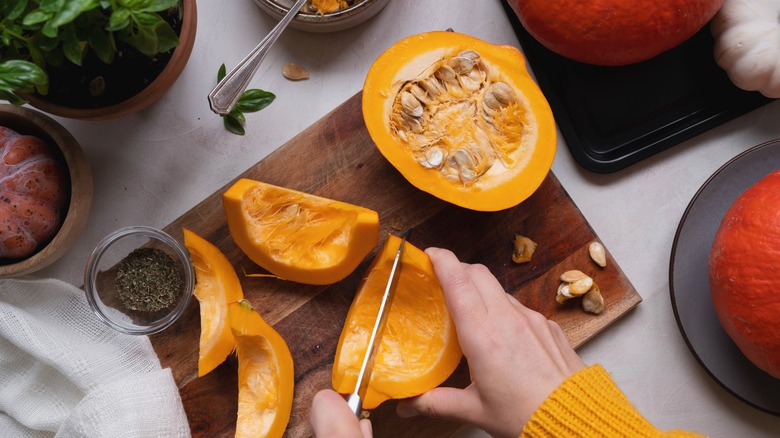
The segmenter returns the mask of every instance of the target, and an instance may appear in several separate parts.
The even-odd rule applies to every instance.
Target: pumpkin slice
[[[454,326],[444,300],[444,296],[428,255],[407,241],[404,246],[397,286],[379,348],[363,405],[364,409],[371,410],[386,400],[416,396],[439,385],[450,376],[460,361],[462,354]],[[399,237],[390,236],[371,265],[350,307],[343,330],[340,336],[332,372],[332,383],[336,391],[347,395],[353,391],[396,252],[400,243]]]
[[[370,209],[248,179],[240,179],[223,194],[223,203],[230,232],[237,244],[250,259],[273,274],[287,280],[309,284],[332,284],[348,276],[377,244],[379,239],[379,215]]]
[[[228,313],[227,309],[228,303],[243,299],[243,292],[238,278],[233,267],[228,260],[217,247],[188,229],[183,229],[185,245],[189,251],[196,277],[196,286],[194,290],[194,295],[199,302],[200,309],[201,329],[198,366],[198,377],[204,376],[223,362],[236,346],[227,318]]]
[[[236,342],[236,351],[238,358],[238,383],[239,387],[236,437],[282,437],[290,418],[294,389],[294,369],[292,356],[284,339],[255,311],[247,299],[229,304],[230,327]]]
[[[374,62],[367,75],[362,96],[363,117],[371,137],[382,155],[414,186],[445,201],[474,210],[495,211],[515,206],[533,194],[549,172],[556,150],[556,128],[551,110],[544,96],[527,71],[523,54],[515,47],[494,45],[469,36],[452,32],[429,32],[404,39],[393,45]]]

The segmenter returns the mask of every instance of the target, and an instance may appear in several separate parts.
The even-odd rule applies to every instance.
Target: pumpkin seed
[[[392,106],[390,118],[390,127],[401,144],[413,153],[418,163],[425,168],[440,172],[445,179],[453,183],[473,185],[498,162],[505,164],[513,162],[509,156],[517,151],[526,128],[525,116],[518,93],[507,83],[502,81],[498,74],[491,74],[492,67],[474,50],[464,50],[440,58],[413,79],[401,84]],[[440,150],[431,156],[426,151],[433,150],[434,145]]]
[[[581,271],[577,270],[570,270],[565,272],[560,276],[560,281],[568,283],[572,283],[577,281],[589,277]]]
[[[606,267],[606,256],[605,249],[601,243],[596,241],[592,241],[589,246],[589,253],[591,258],[595,263],[601,267]]]
[[[301,80],[308,79],[309,75],[308,71],[303,67],[297,64],[289,62],[285,64],[282,69],[282,72],[285,78],[296,81]]]
[[[582,306],[585,311],[590,313],[597,314],[602,313],[605,309],[605,302],[603,297],[600,293],[599,287],[594,283],[592,287],[588,292],[584,294],[582,302]]]

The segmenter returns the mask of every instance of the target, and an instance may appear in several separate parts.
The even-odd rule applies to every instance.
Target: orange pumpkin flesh
[[[204,376],[223,362],[235,347],[235,341],[228,323],[228,304],[243,299],[242,287],[233,267],[225,256],[211,243],[187,229],[183,229],[184,241],[190,255],[196,277],[196,286],[193,293],[199,302],[200,309],[201,331],[199,347],[198,376]]]
[[[496,45],[456,32],[429,32],[404,39],[391,46],[373,64],[366,77],[362,98],[363,117],[371,137],[379,151],[412,185],[445,201],[473,210],[496,211],[515,206],[533,194],[549,172],[556,150],[556,128],[549,104],[526,69],[525,59],[516,47]]]
[[[709,270],[711,293],[715,309],[722,326],[746,357],[758,367],[776,378],[780,378],[780,296],[777,289],[780,284],[780,169],[765,177],[740,195],[727,211],[716,234],[710,253]]]
[[[388,317],[363,405],[363,409],[373,409],[385,400],[403,398],[418,395],[439,385],[455,370],[462,356],[454,325],[445,304],[442,290],[435,275],[429,258],[424,252],[407,242],[404,247],[398,283]],[[333,388],[344,395],[353,391],[393,261],[400,242],[399,238],[391,235],[374,260],[351,305],[339,341],[333,368]]]
[[[350,274],[376,245],[379,239],[379,223],[378,214],[370,209],[248,179],[240,179],[223,194],[223,203],[230,232],[236,243],[250,259],[273,274],[287,280],[309,284],[330,284],[341,280]]]
[[[606,66],[617,66],[630,64],[650,59],[684,42],[705,26],[721,7],[723,0],[570,0],[511,0],[510,4],[526,30],[545,47],[562,56],[584,63]]]
[[[236,341],[236,353],[238,357],[238,380],[239,388],[236,430],[236,437],[265,437],[270,438],[283,436],[290,418],[294,391],[294,366],[291,353],[285,341],[252,307],[248,301],[242,300],[229,305],[229,324]]]

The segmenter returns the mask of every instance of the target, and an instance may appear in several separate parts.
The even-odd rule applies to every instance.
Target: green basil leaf
[[[0,2],[0,17],[4,16],[8,20],[13,21],[17,19],[22,16],[27,9],[28,0],[5,0],[2,2]]]
[[[155,13],[141,12],[137,12],[133,14],[134,20],[138,23],[139,27],[148,27],[153,28],[164,22],[164,21],[159,15]]]
[[[161,24],[156,27],[156,31],[158,42],[158,52],[163,53],[167,52],[173,49],[178,46],[179,42],[178,36],[171,26],[167,23],[163,21]]]
[[[42,23],[52,18],[55,15],[51,12],[44,11],[39,8],[34,10],[29,13],[23,18],[22,23],[25,26],[31,26]]]
[[[86,44],[82,43],[76,36],[74,28],[71,26],[67,26],[61,34],[62,46],[64,56],[74,64],[81,66],[86,52]]]
[[[139,28],[137,33],[128,42],[139,51],[147,56],[152,57],[158,53],[158,43],[156,34],[153,29],[143,28]]]
[[[17,95],[9,91],[0,90],[0,100],[5,100],[14,105],[20,106],[28,102]]]
[[[60,41],[59,38],[51,38],[47,37],[42,34],[35,34],[32,39],[32,44],[45,51],[50,51],[56,49]]]
[[[179,0],[150,0],[147,6],[145,6],[143,10],[147,12],[159,12],[164,11],[175,6],[179,3]]]
[[[64,7],[65,0],[41,0],[37,3],[41,9],[49,12],[56,13]]]
[[[90,28],[86,30],[87,32],[87,40],[89,45],[101,61],[106,64],[110,64],[113,62],[116,50],[115,49],[115,43],[112,34],[97,28]]]
[[[59,28],[55,24],[53,20],[48,20],[44,25],[41,30],[42,34],[50,38],[57,38],[58,36]]]
[[[105,30],[110,32],[126,28],[130,25],[130,19],[131,11],[126,8],[118,8],[113,11],[110,17],[107,25]]]
[[[37,65],[28,61],[16,60],[11,60],[0,63],[0,90],[11,91],[26,89],[30,89],[34,87],[48,83],[48,78],[44,70]]]
[[[223,122],[226,129],[231,132],[237,135],[245,135],[245,129],[242,123],[236,118],[229,114],[223,117]]]
[[[272,103],[276,96],[272,93],[259,89],[251,89],[244,92],[239,99],[235,108],[243,112],[255,112],[263,109]]]
[[[76,19],[80,15],[91,7],[98,6],[91,0],[68,0],[59,11],[53,20],[58,27],[69,23]]]
[[[244,114],[240,111],[234,108],[230,111],[228,115],[235,118],[243,124],[247,123],[246,122],[246,118]]]
[[[222,81],[222,80],[226,75],[226,67],[224,63],[220,66],[220,67],[218,71],[217,80],[218,83]]]

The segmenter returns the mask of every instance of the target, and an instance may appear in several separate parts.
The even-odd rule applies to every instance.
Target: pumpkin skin
[[[445,302],[442,290],[428,255],[407,241],[404,245],[398,281],[387,319],[362,407],[369,411],[388,399],[399,399],[419,395],[439,385],[449,377],[459,364],[462,354],[456,331]],[[332,371],[333,388],[339,393],[348,394],[354,390],[372,329],[375,323],[381,300],[401,238],[390,235],[380,250],[368,270],[349,309],[338,344]]]
[[[68,170],[57,157],[50,146],[38,137],[20,134],[8,128],[0,127],[0,258],[20,259],[31,255],[56,234],[62,223],[70,194],[70,186]]]
[[[583,63],[607,66],[620,66],[648,60],[684,42],[705,26],[721,7],[723,0],[640,0],[636,1],[614,0],[510,0],[510,5],[527,31],[546,48],[560,55]]]
[[[758,367],[776,378],[780,378],[780,299],[777,287],[780,282],[780,169],[768,175],[741,194],[727,211],[716,234],[711,250],[709,261],[709,274],[711,294],[716,313],[723,328],[747,358]]]
[[[533,194],[548,174],[554,158],[557,144],[555,122],[547,100],[528,72],[524,56],[516,47],[492,44],[467,35],[454,32],[435,31],[411,36],[394,44],[375,60],[368,72],[364,85],[362,97],[363,118],[371,138],[382,155],[415,187],[449,203],[477,211],[497,211],[515,206]],[[475,51],[490,68],[490,77],[507,83],[515,94],[521,114],[513,119],[523,126],[519,139],[508,141],[506,146],[512,150],[507,167],[495,165],[474,184],[463,184],[449,180],[438,171],[423,166],[403,143],[391,124],[394,101],[404,86],[441,59],[468,50]],[[454,138],[463,131],[472,129],[471,121],[460,124],[452,124],[443,134],[444,138]]]

